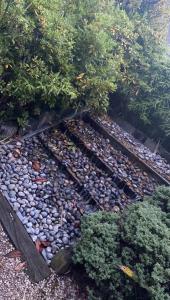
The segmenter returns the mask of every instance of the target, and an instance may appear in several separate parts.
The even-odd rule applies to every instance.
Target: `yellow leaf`
[[[135,274],[129,267],[125,266],[119,266],[120,268],[128,277],[132,278],[136,275]]]
[[[83,73],[79,74],[76,78],[78,80],[82,79],[84,77],[85,73]]]

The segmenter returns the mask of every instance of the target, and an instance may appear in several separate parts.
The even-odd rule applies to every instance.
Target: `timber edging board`
[[[114,179],[114,183],[116,184],[119,189],[123,189],[124,193],[128,196],[131,196],[132,200],[136,198],[136,195],[132,189],[128,187],[128,186],[125,181],[121,180],[119,177],[115,176],[114,172],[113,172],[111,167],[105,163],[103,159],[97,155],[95,151],[90,149],[80,137],[69,129],[66,123],[62,122],[59,127],[61,131],[67,135],[75,144],[78,147],[85,153],[90,160],[91,161],[101,170],[105,172]]]
[[[112,145],[126,155],[133,161],[135,162],[145,170],[148,172],[157,179],[160,184],[163,184],[167,186],[170,186],[170,182],[155,170],[141,159],[129,149],[120,141],[119,141],[115,135],[109,133],[107,129],[100,123],[94,119],[91,115],[87,114],[85,114],[83,120],[84,118],[84,121],[90,124],[93,128],[99,132],[105,137],[109,139]]]
[[[41,255],[37,251],[35,245],[31,239],[23,225],[11,206],[8,202],[6,198],[0,192],[0,222],[1,222],[4,229],[17,250],[21,251],[24,261],[26,261],[27,267],[27,272],[32,282],[36,282],[37,283],[41,281],[49,276],[51,272],[50,269],[45,261]]]

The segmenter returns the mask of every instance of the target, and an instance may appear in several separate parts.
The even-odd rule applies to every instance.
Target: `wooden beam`
[[[153,167],[149,165],[145,162],[129,149],[120,141],[117,138],[114,134],[110,134],[110,132],[100,123],[94,119],[91,115],[87,114],[85,115],[84,116],[84,121],[88,123],[96,130],[104,136],[104,137],[109,139],[114,148],[122,151],[122,153],[126,155],[132,162],[136,162],[141,168],[150,174],[157,180],[159,184],[164,184],[162,185],[170,186],[170,181],[169,181],[156,171]]]
[[[43,258],[37,251],[34,244],[23,225],[7,200],[0,192],[0,223],[1,221],[3,227],[11,241],[14,245],[17,250],[20,250],[23,255],[23,259],[26,261],[27,265],[27,272],[32,282],[38,282],[46,278],[50,275],[50,270],[47,264]]]

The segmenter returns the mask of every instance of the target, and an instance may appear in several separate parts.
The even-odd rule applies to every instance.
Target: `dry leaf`
[[[33,161],[32,166],[33,169],[37,172],[39,172],[41,167],[41,165],[39,161]]]
[[[36,248],[39,253],[41,253],[43,249],[48,247],[50,244],[50,242],[46,241],[41,241],[37,239],[35,243]]]
[[[19,158],[21,155],[21,151],[18,149],[14,149],[13,151],[13,155],[15,158]]]
[[[122,270],[128,277],[133,278],[135,274],[134,273],[129,267],[125,266],[119,266],[120,270]]]
[[[19,272],[27,267],[27,263],[24,261],[25,262],[21,262],[15,267],[15,271]]]
[[[36,178],[31,181],[35,182],[42,183],[49,181],[45,178]]]
[[[13,250],[11,251],[5,255],[5,257],[10,258],[18,258],[22,256],[22,253],[18,250]]]
[[[76,80],[79,80],[83,78],[85,74],[86,73],[83,73],[79,74],[76,78]]]

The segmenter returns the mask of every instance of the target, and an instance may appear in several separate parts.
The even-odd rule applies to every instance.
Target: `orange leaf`
[[[15,158],[19,158],[21,155],[21,151],[18,149],[14,149],[13,151],[13,155]]]
[[[5,257],[12,258],[18,258],[22,256],[22,253],[18,250],[13,250],[11,251],[5,255]]]
[[[32,163],[32,167],[35,171],[39,172],[41,167],[41,165],[39,161],[35,161]]]
[[[15,267],[15,271],[19,272],[27,267],[27,263],[24,261],[25,262],[21,262]]]
[[[39,253],[41,253],[43,249],[49,246],[50,244],[50,242],[46,241],[41,241],[37,239],[35,243],[36,248]]]
[[[36,182],[43,183],[49,181],[45,178],[36,178],[31,181]]]

